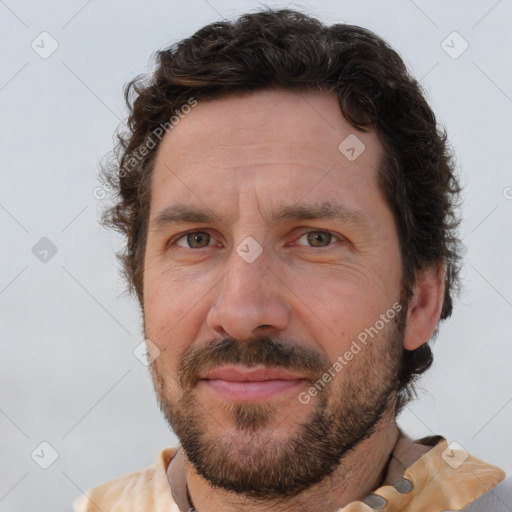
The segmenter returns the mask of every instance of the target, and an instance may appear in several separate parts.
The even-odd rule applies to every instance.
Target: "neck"
[[[389,412],[380,422],[374,434],[345,455],[334,473],[327,478],[294,497],[284,499],[278,502],[258,501],[218,488],[213,488],[209,482],[199,475],[184,456],[184,463],[187,485],[193,505],[198,512],[241,512],[300,512],[314,512],[320,510],[324,512],[336,512],[351,502],[361,499],[381,484],[385,476],[391,453],[400,435],[393,415]]]

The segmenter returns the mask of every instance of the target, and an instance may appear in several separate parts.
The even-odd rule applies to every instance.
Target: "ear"
[[[413,289],[413,295],[409,302],[407,316],[407,323],[404,340],[404,348],[408,350],[415,350],[429,340],[433,333],[436,327],[440,317],[444,298],[444,287],[445,268],[443,264],[436,267],[430,267],[424,270],[420,270],[416,271],[416,283]]]

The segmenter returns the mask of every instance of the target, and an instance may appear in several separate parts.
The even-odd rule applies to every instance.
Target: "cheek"
[[[375,285],[375,277],[364,271],[338,267],[319,271],[287,273],[286,285],[292,290],[297,304],[304,314],[324,326],[327,332],[332,336],[338,336],[344,332],[349,333],[366,322],[378,318],[386,298],[382,293],[381,289]]]
[[[194,300],[201,285],[197,280],[192,279],[184,280],[180,280],[170,271],[165,271],[156,272],[155,269],[148,269],[145,275],[144,284],[144,308],[146,320],[152,327],[162,328],[165,327],[169,328],[174,325],[178,324],[194,306]]]
[[[393,298],[377,285],[371,275],[361,280],[362,274],[357,275],[346,272],[331,273],[326,276],[319,272],[309,276],[307,272],[296,275],[295,280],[287,283],[293,292],[297,309],[296,314],[300,324],[310,332],[318,345],[318,349],[323,352],[333,364],[340,357],[344,367],[336,376],[334,381],[343,383],[346,378],[356,378],[361,371],[360,363],[369,355],[370,350],[360,342],[358,336],[363,335],[379,321],[381,314],[385,314],[392,306],[390,302]]]
[[[175,371],[181,356],[196,338],[198,330],[203,323],[206,316],[207,300],[205,290],[211,289],[211,284],[205,283],[204,279],[182,280],[176,280],[173,275],[164,272],[158,275],[147,275],[144,287],[144,319],[146,336],[160,349],[163,363],[169,371]]]

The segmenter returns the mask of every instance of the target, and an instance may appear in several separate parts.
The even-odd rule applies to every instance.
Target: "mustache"
[[[304,377],[313,382],[322,376],[330,365],[330,361],[326,357],[315,350],[290,340],[283,340],[270,336],[260,336],[246,340],[237,340],[231,337],[226,337],[210,341],[207,345],[193,347],[186,352],[180,362],[178,372],[178,381],[183,388],[190,389],[199,381],[201,375],[219,366],[227,364],[239,364],[249,367],[260,365],[269,367],[300,371],[304,373]]]

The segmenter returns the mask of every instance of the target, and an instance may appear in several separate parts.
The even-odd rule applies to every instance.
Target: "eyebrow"
[[[271,211],[270,215],[263,215],[264,220],[269,226],[285,221],[293,221],[334,219],[364,230],[371,230],[371,223],[368,217],[357,211],[349,209],[341,205],[328,202],[317,204],[284,205]],[[222,222],[221,218],[209,210],[193,208],[189,205],[178,204],[164,208],[158,213],[151,222],[151,230],[159,230],[173,224],[189,223],[189,224]]]

